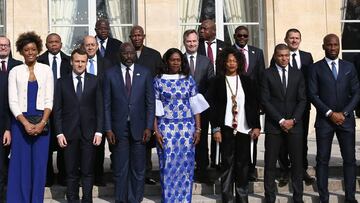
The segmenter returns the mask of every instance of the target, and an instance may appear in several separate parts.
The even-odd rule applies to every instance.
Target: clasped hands
[[[343,113],[341,112],[332,112],[329,117],[329,118],[334,124],[338,125],[342,125],[344,123],[345,119],[345,117]]]
[[[25,130],[28,135],[32,136],[36,136],[41,133],[42,133],[43,130],[46,124],[42,122],[40,122],[36,124],[31,124],[30,122],[26,122],[24,125]]]
[[[289,132],[289,130],[293,128],[295,123],[294,124],[294,120],[292,119],[287,119],[280,123],[280,127],[283,128],[281,129],[287,133]]]

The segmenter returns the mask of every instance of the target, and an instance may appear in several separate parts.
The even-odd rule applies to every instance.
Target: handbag
[[[28,121],[29,122],[32,124],[37,124],[41,122],[42,120],[42,115],[24,115],[25,117]],[[49,130],[49,126],[48,123],[46,123],[43,129],[43,130],[40,134],[40,135],[44,135],[44,136],[48,134]]]

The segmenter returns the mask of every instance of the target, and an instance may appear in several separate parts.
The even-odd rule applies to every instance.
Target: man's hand
[[[93,145],[98,146],[100,145],[102,140],[102,136],[96,135],[95,133],[93,141]]]
[[[338,125],[342,125],[344,123],[345,119],[345,117],[342,112],[333,112],[330,117],[330,119],[334,124]]]
[[[63,135],[59,135],[57,138],[58,143],[61,148],[65,148],[67,146],[67,142],[65,136]]]
[[[163,149],[163,142],[164,144],[163,138],[159,131],[155,131],[154,133],[155,137],[156,140],[161,149]]]
[[[288,132],[292,127],[293,129],[294,124],[294,120],[290,119],[286,119],[288,120],[284,120],[280,125],[282,129],[286,132]]]
[[[253,128],[250,132],[251,139],[253,139],[253,140],[258,138],[260,135],[260,129],[258,128]]]
[[[148,141],[150,140],[151,136],[151,130],[147,128],[144,130],[143,137],[143,141],[142,139],[143,143],[149,142]]]
[[[6,130],[3,135],[3,145],[6,146],[10,145],[11,141],[11,134],[9,130]]]
[[[194,139],[193,144],[196,145],[200,142],[200,140],[201,132],[199,131],[195,131],[194,135]]]
[[[111,131],[107,131],[106,134],[107,140],[109,144],[114,145],[116,144],[116,139],[115,134]]]

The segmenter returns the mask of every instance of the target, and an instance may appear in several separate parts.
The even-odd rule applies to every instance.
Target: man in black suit
[[[8,80],[7,73],[5,72],[0,72],[0,139],[1,143],[0,150],[0,202],[4,202],[4,198],[3,193],[6,177],[6,173],[7,169],[6,164],[6,155],[5,146],[9,146],[11,142],[10,123],[10,113],[8,99]],[[0,49],[1,49],[3,45],[6,45],[0,40]]]
[[[142,65],[150,69],[153,77],[155,77],[161,67],[164,66],[160,53],[154,49],[151,48],[144,45],[144,40],[146,36],[142,27],[138,25],[134,25],[131,30],[129,38],[134,47],[136,52],[136,56],[135,63]],[[154,146],[155,148],[155,141],[153,135],[150,140],[146,145],[146,172],[145,183],[152,185],[156,184],[156,182],[151,176],[152,164],[151,157],[152,153],[151,151]]]
[[[208,57],[213,65],[214,65],[214,71],[215,75],[217,73],[216,66],[216,59],[217,55],[221,52],[222,49],[229,46],[224,41],[217,39],[216,38],[216,26],[214,21],[210,19],[207,19],[201,22],[199,33],[199,41],[198,54],[200,54]],[[210,155],[211,163],[211,167],[216,167],[215,161],[216,151],[216,142],[214,141],[212,135],[211,138],[211,151]]]
[[[95,158],[95,150],[96,146],[100,145],[102,139],[103,121],[103,104],[101,86],[97,77],[91,74],[86,73],[86,66],[88,58],[87,53],[81,49],[75,49],[71,55],[71,64],[73,68],[72,73],[59,79],[56,85],[54,103],[55,131],[58,143],[64,150],[65,165],[67,177],[67,198],[68,202],[79,202],[79,181],[80,177],[79,170],[80,168],[81,176],[83,197],[81,202],[92,202],[93,173]]]
[[[86,68],[86,72],[97,76],[100,83],[101,84],[102,84],[104,73],[107,69],[111,67],[111,63],[106,59],[97,54],[98,46],[98,44],[94,36],[85,36],[83,39],[82,47],[83,46],[88,56],[88,60]],[[96,148],[96,153],[94,169],[94,184],[98,186],[105,186],[106,184],[105,180],[104,179],[104,170],[103,163],[104,165],[105,147],[105,139],[102,139],[102,141],[100,145]]]
[[[62,45],[61,38],[58,34],[54,33],[50,33],[46,39],[46,46],[47,50],[43,54],[39,56],[37,61],[44,64],[48,65],[52,68],[54,79],[55,84],[58,79],[67,75],[71,72],[70,57],[61,51]],[[49,154],[47,168],[47,173],[46,186],[49,187],[53,185],[55,176],[54,174],[53,159],[53,151],[57,151],[57,162],[58,174],[57,179],[59,184],[64,186],[66,185],[65,181],[65,169],[64,162],[63,151],[57,144],[54,132],[55,127],[53,123],[53,113],[50,117],[51,135],[52,135],[49,147]]]
[[[190,68],[190,73],[196,81],[198,87],[198,91],[209,101],[208,94],[208,90],[210,81],[214,76],[214,67],[210,60],[206,56],[198,54],[199,40],[198,33],[194,30],[186,30],[183,35],[183,43],[186,51],[184,55],[187,60],[187,64]],[[209,110],[208,110],[201,113],[201,134],[200,141],[196,147],[196,170],[195,179],[200,182],[207,183],[211,182],[210,178],[208,174],[207,168],[209,164],[208,135],[209,121]]]
[[[290,28],[286,33],[284,40],[288,46],[290,50],[290,64],[292,67],[300,69],[303,75],[305,80],[306,92],[308,97],[308,90],[307,85],[308,77],[308,73],[310,65],[313,64],[313,58],[311,53],[305,51],[299,50],[299,46],[301,41],[301,34],[299,30],[294,28]],[[303,179],[306,185],[311,185],[316,180],[308,174],[307,171],[308,166],[307,153],[308,150],[307,143],[309,124],[311,104],[308,99],[305,111],[302,118],[303,122],[303,128],[304,126],[303,133]],[[279,180],[279,186],[283,186],[287,184],[288,180],[290,164],[289,158],[289,154],[285,146],[281,151],[279,156],[279,160],[281,172],[281,176]]]
[[[243,26],[238,26],[235,30],[234,37],[235,41],[234,48],[244,54],[245,58],[245,67],[242,74],[250,77],[256,85],[259,90],[259,86],[262,76],[263,72],[265,69],[264,56],[262,50],[254,46],[248,45],[249,35],[249,31],[247,27]],[[253,145],[249,145],[253,147],[251,157],[253,158],[250,158],[248,174],[249,181],[256,181],[257,179],[255,170],[257,158],[257,143],[258,139],[252,139]],[[257,94],[258,102],[260,99],[260,94]],[[260,114],[260,107],[258,110]]]
[[[280,150],[280,146],[287,146],[290,155],[291,167],[291,174],[293,194],[293,202],[302,202],[303,191],[302,174],[303,176],[302,161],[302,151],[303,133],[302,118],[306,105],[306,98],[305,81],[299,69],[294,68],[289,65],[290,55],[290,51],[286,44],[278,44],[275,48],[273,57],[275,61],[275,65],[265,70],[261,82],[261,103],[266,115],[265,120],[265,175],[264,179],[265,197],[266,202],[271,203],[275,202],[276,198],[275,191],[276,187],[275,184],[276,164]]]
[[[97,54],[107,59],[111,62],[112,66],[120,62],[117,55],[119,52],[122,42],[114,38],[110,37],[110,26],[108,21],[104,19],[99,19],[96,23],[95,27],[96,37],[96,41],[97,39],[99,50],[98,48]]]
[[[325,58],[318,61],[310,67],[309,78],[309,96],[317,111],[315,125],[317,149],[316,162],[317,160],[316,169],[317,185],[320,197],[320,202],[325,203],[329,203],[328,178],[328,167],[331,151],[332,142],[335,132],[339,143],[343,160],[343,167],[345,191],[345,202],[350,203],[356,203],[355,195],[356,189],[356,169],[355,146],[355,120],[353,112],[359,100],[359,82],[355,68],[352,63],[339,59],[338,56],[340,49],[340,45],[338,36],[334,34],[329,34],[324,37],[322,46],[325,53]]]
[[[18,65],[22,64],[22,62],[11,57],[11,46],[10,41],[7,37],[3,36],[0,35],[0,72],[6,72],[6,74],[14,67]]]

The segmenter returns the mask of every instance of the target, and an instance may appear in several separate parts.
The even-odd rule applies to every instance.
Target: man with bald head
[[[105,130],[108,142],[112,145],[113,161],[113,167],[115,183],[115,203],[126,202],[141,202],[143,198],[144,188],[145,164],[145,149],[146,143],[150,138],[153,127],[155,115],[155,97],[152,84],[153,78],[149,69],[139,64],[134,64],[136,52],[131,42],[125,42],[120,47],[120,56],[121,62],[105,72],[103,87],[104,94]]]
[[[51,33],[47,36],[45,45],[47,49],[43,54],[38,57],[38,62],[48,65],[52,68],[54,79],[55,84],[58,79],[67,75],[71,72],[70,57],[61,51],[62,45],[61,37],[56,33]],[[46,186],[52,186],[54,182],[54,169],[52,164],[53,162],[52,156],[52,152],[56,150],[57,152],[57,162],[58,174],[57,179],[59,184],[64,186],[66,185],[65,181],[65,170],[64,161],[63,150],[57,145],[55,136],[51,136],[49,156],[47,167],[47,173]],[[52,131],[51,135],[54,135],[54,126],[52,121],[54,116],[52,114],[50,118],[51,131]]]
[[[99,53],[97,54],[105,58],[110,61],[113,65],[119,63],[117,53],[119,52],[120,46],[123,43],[119,40],[111,37],[110,34],[110,25],[108,20],[104,19],[99,19],[96,23],[95,26],[96,38],[99,48],[97,52]]]
[[[97,54],[98,48],[98,44],[95,37],[87,35],[83,39],[82,46],[86,52],[88,56],[88,60],[86,68],[86,72],[98,77],[100,84],[102,84],[104,74],[105,70],[112,66],[108,60]],[[105,186],[106,184],[103,176],[104,174],[104,166],[103,168],[104,161],[105,139],[103,139],[100,145],[96,147],[96,151],[94,169],[94,185],[101,186]]]
[[[144,41],[146,36],[143,28],[138,25],[134,25],[131,30],[129,38],[134,47],[136,52],[136,56],[135,63],[142,65],[146,67],[150,70],[153,77],[155,77],[158,71],[163,65],[162,59],[160,53],[156,50],[151,48],[144,45]],[[152,185],[156,184],[156,182],[151,176],[152,165],[151,158],[152,153],[151,150],[155,145],[154,135],[152,138],[147,144],[146,149],[146,172],[145,183]]]
[[[316,162],[317,160],[316,169],[317,185],[320,197],[320,202],[329,202],[328,179],[328,166],[331,153],[331,148],[334,135],[335,133],[338,140],[343,161],[343,167],[345,191],[345,202],[352,203],[358,202],[355,198],[356,184],[356,169],[355,146],[355,120],[353,112],[359,100],[359,83],[356,71],[353,64],[338,58],[340,48],[340,44],[338,36],[334,34],[329,34],[324,37],[322,47],[325,53],[325,58],[313,64],[309,70],[309,93],[310,99],[317,111],[315,125],[317,149]]]

